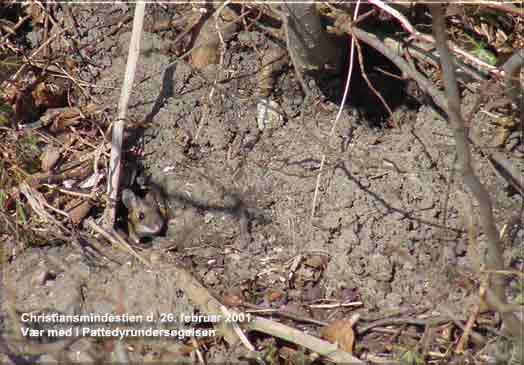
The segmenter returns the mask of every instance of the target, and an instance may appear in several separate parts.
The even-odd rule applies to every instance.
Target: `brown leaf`
[[[47,124],[52,124],[50,130],[55,133],[59,132],[65,129],[70,126],[77,124],[80,120],[80,111],[76,108],[57,108],[55,109],[48,109],[45,113],[41,118]]]
[[[353,323],[351,320],[340,320],[332,323],[328,326],[323,328],[320,333],[322,338],[333,343],[337,343],[341,349],[351,354],[354,343],[355,335],[352,327]]]
[[[292,281],[295,288],[303,288],[307,286],[311,287],[318,282],[321,277],[323,272],[327,265],[328,260],[329,260],[327,256],[319,255],[311,255],[303,258],[303,260],[294,274]]]
[[[206,46],[196,46],[192,53],[192,64],[197,70],[201,70],[211,64],[217,64],[219,59],[218,54],[218,43],[216,43]]]
[[[296,355],[297,354],[297,350],[287,346],[282,346],[279,350],[279,355],[284,359],[289,360],[293,359]]]
[[[191,56],[193,67],[199,70],[203,69],[207,66],[213,64],[218,64],[219,60],[219,50],[222,41],[226,42],[233,37],[237,30],[238,26],[236,23],[224,21],[225,15],[229,11],[226,8],[223,15],[218,21],[218,25],[220,30],[220,36],[217,30],[217,22],[215,17],[209,17],[201,27],[195,40],[193,50]],[[230,19],[232,16],[227,15]]]
[[[449,341],[453,340],[452,339],[453,330],[453,326],[448,324],[447,324],[442,328],[441,332],[441,336],[444,340]]]
[[[44,125],[48,125],[52,123],[50,130],[54,133],[60,132],[68,127],[79,123],[84,116],[88,117],[93,114],[100,110],[96,105],[91,103],[80,108],[74,107],[66,107],[62,108],[48,109],[40,119]]]
[[[35,88],[32,93],[32,96],[34,100],[34,104],[36,107],[45,109],[52,108],[62,107],[67,104],[66,91],[54,84],[44,82],[40,82]]]
[[[273,289],[268,289],[265,294],[265,296],[267,300],[268,303],[272,303],[280,301],[284,298],[285,294],[281,291]]]
[[[239,287],[238,289],[234,288],[225,293],[223,297],[223,303],[227,306],[240,306],[245,300],[245,298],[243,294],[241,289]]]
[[[91,202],[87,201],[80,201],[70,210],[69,211],[69,215],[74,224],[78,224],[86,217],[93,205]]]
[[[61,150],[59,147],[54,146],[50,144],[48,144],[45,148],[41,156],[40,157],[41,161],[41,165],[42,171],[47,172],[51,170],[58,160],[60,158]]]
[[[44,23],[45,16],[45,12],[36,4],[29,5],[31,6],[26,7],[25,12],[29,15],[31,15],[32,22],[35,27],[40,24]]]

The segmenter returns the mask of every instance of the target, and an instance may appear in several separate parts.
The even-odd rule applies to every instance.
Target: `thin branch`
[[[310,89],[305,82],[303,75],[303,68],[298,56],[297,56],[294,46],[292,48],[289,28],[290,18],[289,7],[288,12],[284,11],[280,11],[276,9],[271,9],[276,12],[277,12],[280,17],[282,22],[282,26],[284,30],[286,44],[295,72],[298,81],[303,90],[305,97],[304,103],[308,100],[313,100]]]
[[[431,43],[436,43],[436,37],[432,38],[431,36],[421,33],[410,23],[404,15],[395,9],[380,0],[369,0],[369,2],[378,7],[392,16],[400,22],[404,29],[405,29],[416,38]],[[476,64],[482,67],[490,73],[497,73],[499,72],[497,68],[485,62],[460,48],[451,42],[449,42],[452,50],[456,53],[462,56],[467,59],[471,62]]]
[[[353,364],[358,365],[365,364],[362,361],[350,354],[340,349],[338,345],[330,343],[326,341],[312,336],[304,332],[277,322],[262,318],[253,316],[252,320],[246,324],[247,329],[251,331],[255,331],[267,334],[283,339],[289,342],[297,344],[302,347],[309,349],[337,364]]]
[[[382,54],[392,62],[406,75],[408,75],[416,81],[421,89],[430,95],[435,103],[443,110],[447,111],[447,105],[446,100],[433,83],[429,81],[426,77],[415,69],[406,61],[394,50],[384,44],[377,36],[372,33],[367,32],[355,26],[345,29],[358,39],[369,45]]]
[[[429,94],[437,105],[444,111],[453,116],[454,120],[459,122],[456,128],[461,147],[457,141],[457,150],[461,158],[461,163],[470,162],[471,158],[467,142],[466,132],[460,112],[460,100],[452,61],[445,64],[450,68],[453,75],[452,79],[455,91],[448,97],[453,100],[450,106],[440,91],[424,76],[410,65],[392,49],[388,47],[373,34],[362,30],[355,26],[351,26],[347,31],[360,40],[368,44],[389,59],[405,74],[413,78],[423,90]],[[463,179],[480,203],[481,220],[489,245],[489,250],[488,254],[491,267],[501,267],[503,262],[499,248],[500,242],[497,230],[494,223],[489,196],[469,165],[463,173]],[[517,339],[522,339],[521,327],[522,323],[513,313],[504,313],[503,317],[505,323]],[[493,308],[499,308],[498,303],[506,301],[499,300],[499,294],[504,294],[503,278],[494,278],[493,292],[497,288],[496,295],[492,295],[492,300],[485,299]],[[440,37],[446,38],[444,21],[440,23],[440,31],[433,30],[438,33],[437,43],[441,42]],[[452,57],[444,41],[445,48],[444,53],[439,49],[441,59]],[[459,149],[467,151],[467,155],[461,154]],[[454,114],[449,111],[451,107],[455,108]]]
[[[487,249],[486,266],[487,270],[502,270],[504,266],[502,254],[502,245],[493,215],[491,201],[488,193],[474,172],[471,163],[471,154],[468,144],[468,131],[464,123],[461,113],[461,99],[455,73],[455,68],[452,56],[447,44],[447,37],[444,10],[441,4],[429,4],[433,20],[433,32],[436,42],[436,46],[440,55],[443,72],[443,81],[447,96],[447,111],[450,124],[454,135],[459,167],[462,174],[464,184],[470,189],[479,204],[480,220],[486,239]],[[501,313],[505,324],[516,338],[522,339],[521,327],[522,322],[511,313]],[[506,303],[505,294],[505,282],[501,276],[494,276],[490,282],[495,296],[502,304]]]
[[[397,124],[395,120],[393,112],[381,94],[378,92],[370,81],[367,75],[365,70],[364,61],[360,44],[357,40],[355,44],[357,48],[357,51],[361,73],[369,88],[381,102],[390,115],[391,121],[391,126],[397,127]]]
[[[489,8],[504,12],[513,14],[519,16],[524,17],[524,10],[514,5],[515,4],[500,2],[493,2],[489,1],[491,2],[482,3],[479,5],[483,5]]]

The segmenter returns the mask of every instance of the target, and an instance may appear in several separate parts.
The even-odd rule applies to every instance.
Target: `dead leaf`
[[[267,300],[268,303],[272,303],[280,301],[284,298],[285,294],[281,291],[280,291],[273,289],[268,289],[265,294],[265,296]]]
[[[320,331],[321,337],[332,343],[337,343],[341,349],[351,354],[354,343],[355,337],[353,329],[353,321],[349,320],[340,320],[332,323],[329,326],[325,327]]]
[[[40,118],[40,120],[45,127],[52,124],[50,130],[54,133],[59,132],[70,126],[77,124],[84,116],[87,117],[92,114],[96,113],[99,109],[95,104],[91,103],[81,108],[74,107],[70,107],[47,109],[44,114]]]
[[[319,281],[327,265],[328,257],[321,255],[312,255],[310,256],[305,256],[298,266],[297,266],[292,279],[293,284],[295,288],[299,288],[312,287]]]
[[[41,163],[41,167],[42,171],[47,172],[51,170],[56,163],[60,157],[61,153],[61,149],[58,147],[48,144],[45,148],[41,156],[40,155]]]
[[[34,105],[38,108],[46,109],[62,107],[67,104],[67,99],[65,90],[54,84],[46,82],[40,82],[35,88],[32,93],[32,96],[34,100]]]
[[[240,306],[245,300],[245,298],[240,288],[236,288],[229,290],[223,297],[223,303],[227,306]]]
[[[31,15],[32,22],[34,27],[38,27],[36,26],[44,23],[45,15],[44,11],[36,4],[33,4],[26,7],[25,12],[29,15]]]
[[[444,340],[449,341],[451,341],[453,332],[453,325],[447,323],[441,331],[441,336]]]
[[[290,360],[294,358],[296,356],[297,352],[297,350],[287,346],[283,346],[279,349],[279,353],[280,357],[286,360]]]
[[[92,203],[86,200],[82,201],[76,201],[76,205],[70,210],[69,211],[69,215],[71,219],[74,224],[78,224],[86,217],[93,205]]]
[[[192,64],[197,70],[201,70],[210,65],[219,63],[219,50],[222,41],[226,42],[231,39],[236,32],[238,27],[239,26],[235,23],[222,20],[224,19],[233,17],[227,13],[232,11],[224,8],[222,17],[217,21],[214,16],[209,17],[200,28],[197,36],[195,40],[193,50],[191,56]],[[217,23],[220,30],[217,32]]]
[[[503,146],[506,142],[512,131],[518,128],[518,125],[514,118],[507,116],[509,117],[503,117],[499,118],[496,122],[497,126],[496,130],[495,143],[496,146],[499,147]]]

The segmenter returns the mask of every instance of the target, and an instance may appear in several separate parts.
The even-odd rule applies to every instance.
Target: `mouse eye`
[[[145,216],[146,215],[142,212],[141,211],[138,215],[138,217],[140,221],[144,220]]]

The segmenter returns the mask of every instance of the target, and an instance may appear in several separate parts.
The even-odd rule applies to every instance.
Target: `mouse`
[[[122,191],[122,201],[128,212],[127,218],[128,222],[128,230],[129,238],[136,244],[140,243],[142,238],[150,238],[159,235],[163,230],[165,226],[167,218],[166,206],[165,201],[160,190],[156,187],[149,187],[145,197],[141,197],[131,190],[127,188]]]

